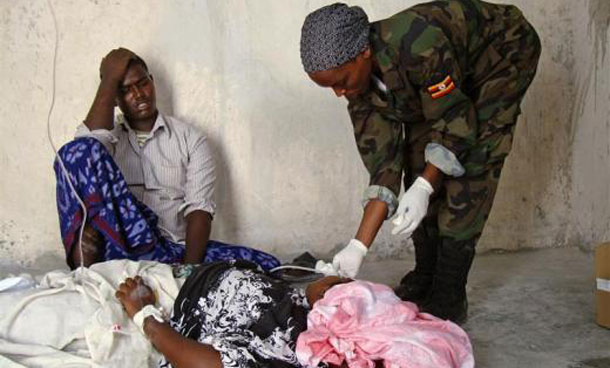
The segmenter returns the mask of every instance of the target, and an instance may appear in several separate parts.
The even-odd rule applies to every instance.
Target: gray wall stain
[[[610,1],[606,0],[590,0],[589,5],[589,15],[590,19],[589,24],[589,34],[593,36],[594,50],[594,58],[593,62],[595,67],[595,89],[594,89],[596,106],[597,108],[597,89],[599,68],[600,64],[598,63],[600,50],[601,47],[601,65],[604,64],[608,43],[608,31],[610,27]],[[606,128],[608,128],[608,124],[610,124],[610,120],[606,120]],[[608,72],[602,69],[601,72]]]
[[[606,54],[608,41],[608,29],[610,26],[610,1],[606,0],[589,0],[589,21],[588,30],[593,39],[594,49],[593,58],[595,79],[594,80],[594,91],[597,91],[598,79],[598,62],[601,48],[601,62],[604,63]],[[595,108],[597,108],[597,94],[595,94]]]
[[[576,92],[575,107],[576,105],[572,120],[573,124],[585,113],[586,99],[590,97],[589,89],[591,78],[594,78],[593,92],[597,90],[598,66],[598,62],[601,50],[602,62],[604,62],[607,50],[608,42],[608,30],[610,27],[610,1],[606,0],[589,0],[589,6],[588,10],[589,14],[588,33],[592,40],[594,47],[594,52],[592,56],[592,68],[588,70],[585,76],[579,84],[578,90]],[[572,123],[572,128],[570,133],[571,143],[577,131]],[[597,96],[594,92],[595,103],[597,106]]]
[[[589,33],[592,33],[594,38],[596,61],[598,56],[601,45],[602,57],[602,61],[605,60],[608,42],[608,30],[610,26],[610,1],[606,0],[589,0]]]

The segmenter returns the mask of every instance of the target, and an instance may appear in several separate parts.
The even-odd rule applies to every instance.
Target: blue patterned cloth
[[[95,139],[86,137],[77,139],[64,145],[58,152],[70,176],[70,180],[87,208],[87,222],[102,235],[104,242],[103,260],[121,259],[140,260],[152,260],[164,263],[182,263],[185,252],[185,246],[175,243],[162,236],[157,225],[159,219],[154,212],[136,198],[129,190],[126,182],[116,163],[103,145]],[[69,185],[57,159],[54,165],[57,181],[57,202],[61,234],[67,257],[71,254],[72,249],[78,238],[83,218],[83,212]],[[204,262],[240,259],[251,261],[259,265],[265,270],[279,266],[280,262],[272,255],[247,247],[212,241],[208,241]]]

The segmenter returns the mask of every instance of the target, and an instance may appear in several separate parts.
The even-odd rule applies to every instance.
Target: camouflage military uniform
[[[466,172],[459,177],[445,176],[442,187],[433,194],[427,215],[412,236],[416,252],[416,268],[404,277],[396,291],[402,298],[416,302],[427,312],[459,322],[466,317],[467,303],[465,288],[467,277],[474,255],[474,247],[489,215],[504,161],[510,150],[521,101],[535,74],[540,51],[540,41],[535,31],[515,6],[489,4],[478,0],[442,0],[415,6],[386,19],[371,24],[370,45],[375,64],[373,72],[384,84],[373,84],[368,92],[349,101],[348,109],[352,120],[357,145],[363,161],[370,174],[370,186],[365,193],[365,201],[376,198],[388,203],[390,217],[395,210],[403,172],[406,189],[426,166],[424,151],[430,143],[439,144],[454,153]]]
[[[397,197],[403,171],[406,188],[425,169],[424,149],[429,142],[438,143],[453,152],[466,170],[462,178],[445,177],[442,190],[433,197],[428,217],[438,218],[439,235],[459,240],[470,239],[479,235],[489,214],[504,159],[510,150],[516,121],[520,112],[519,105],[535,73],[541,46],[537,33],[514,6],[496,5],[476,0],[446,0],[417,5],[391,17],[371,24],[370,44],[379,77],[388,89],[386,94],[374,86],[365,94],[349,101],[349,110],[359,151],[371,176],[370,185],[388,188]],[[434,85],[446,92],[440,96],[434,96]],[[393,211],[392,200],[386,200]]]

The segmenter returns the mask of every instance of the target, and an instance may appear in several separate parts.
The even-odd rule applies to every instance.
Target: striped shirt
[[[214,184],[216,179],[212,154],[207,138],[194,126],[182,122],[172,117],[164,116],[159,113],[152,129],[140,147],[136,132],[131,128],[122,115],[117,116],[113,130],[102,129],[91,131],[83,124],[79,125],[75,137],[89,136],[98,139],[109,151],[123,174],[131,192],[141,201],[151,208],[159,216],[159,226],[163,235],[175,242],[184,244],[186,233],[186,216],[196,210],[202,210],[214,215],[216,206],[213,200]]]

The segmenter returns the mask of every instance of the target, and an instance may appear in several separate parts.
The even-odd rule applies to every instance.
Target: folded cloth
[[[308,252],[305,252],[295,258],[289,263],[283,265],[280,270],[271,273],[272,276],[294,284],[302,284],[312,282],[323,277],[322,274],[315,272],[316,263],[321,262]],[[305,270],[301,268],[306,268],[311,270]],[[294,268],[290,267],[297,266]]]
[[[296,348],[296,353],[300,363],[305,366],[316,366],[321,362],[340,365],[346,362],[349,368],[373,368],[376,361],[382,361],[385,368],[409,368],[436,367],[466,368],[475,367],[471,344],[467,335],[459,326],[449,321],[445,321],[426,313],[420,313],[416,305],[399,299],[390,288],[384,285],[363,281],[355,281],[350,283],[336,285],[326,292],[323,299],[316,302],[308,316],[308,329],[299,335]]]

